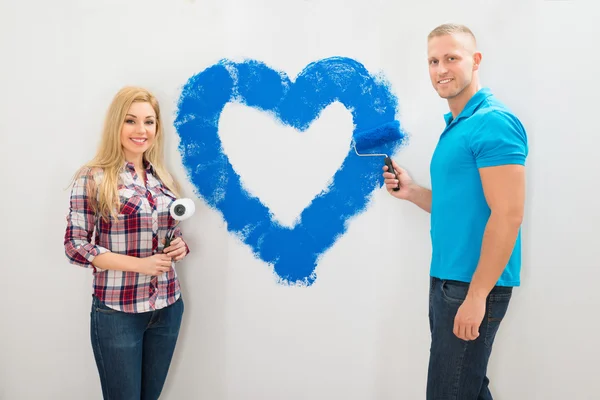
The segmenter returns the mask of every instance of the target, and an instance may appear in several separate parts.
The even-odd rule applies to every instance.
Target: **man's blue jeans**
[[[133,314],[116,311],[109,308],[93,296],[91,315],[91,340],[95,358],[99,373],[104,399],[111,400],[155,400],[159,398],[167,375],[178,336],[184,309],[183,301],[181,297],[173,304],[165,308],[149,312]]]
[[[459,308],[466,296],[469,287],[469,283],[431,278],[429,306],[429,316],[432,342],[431,343],[427,387],[427,400],[493,400],[492,396],[488,387],[487,367],[496,333],[507,310],[512,293],[512,287],[504,287],[496,286],[490,293],[486,301],[486,312],[479,329],[479,337],[472,341],[464,341],[453,334],[454,319]]]

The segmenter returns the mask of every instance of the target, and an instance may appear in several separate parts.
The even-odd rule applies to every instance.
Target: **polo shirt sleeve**
[[[528,149],[527,136],[525,130],[519,120],[513,115],[502,111],[494,110],[487,113],[481,117],[481,122],[478,129],[473,134],[470,141],[470,148],[475,158],[476,164],[478,168],[512,164],[524,165],[528,154]]]

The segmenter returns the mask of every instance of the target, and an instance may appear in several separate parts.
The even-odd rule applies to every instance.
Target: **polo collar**
[[[482,102],[492,95],[491,90],[485,86],[475,93],[467,103],[461,112],[454,120],[455,122],[461,118],[467,118],[473,115],[477,109],[478,109]],[[443,115],[447,126],[454,121],[452,119],[452,114],[453,113],[449,112]]]

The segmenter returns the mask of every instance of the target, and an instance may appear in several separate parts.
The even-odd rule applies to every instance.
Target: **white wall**
[[[429,185],[429,161],[447,109],[427,80],[425,37],[434,26],[451,20],[468,24],[478,36],[483,54],[482,81],[519,114],[529,132],[528,195],[524,227],[523,286],[517,290],[496,342],[490,368],[492,389],[499,400],[598,399],[598,320],[600,264],[598,193],[600,169],[593,157],[600,142],[596,126],[599,57],[596,40],[600,35],[591,1],[354,1],[114,1],[90,2],[61,0],[0,3],[0,157],[2,239],[0,293],[3,308],[0,335],[0,399],[101,399],[100,388],[89,339],[91,272],[68,264],[62,248],[70,174],[93,155],[104,113],[114,93],[125,84],[142,84],[158,94],[167,122],[167,162],[196,203],[197,213],[183,228],[192,252],[179,268],[187,308],[177,351],[163,399],[423,399],[429,345],[427,311],[428,267],[430,252],[428,216],[412,205],[393,200],[383,189],[375,192],[369,209],[352,220],[345,235],[321,258],[315,283],[310,288],[278,285],[272,271],[228,231],[220,213],[195,196],[181,161],[173,120],[180,91],[187,79],[223,58],[260,60],[293,77],[312,61],[338,55],[357,59],[371,71],[385,73],[400,101],[400,121],[411,135],[410,144],[394,156],[422,185]],[[248,117],[247,132],[230,123],[230,147],[251,174],[276,159],[274,172],[256,180],[255,192],[268,191],[283,213],[291,213],[284,200],[291,190],[314,190],[308,182],[282,178],[281,172],[318,171],[339,148],[336,140],[323,141],[313,154],[295,152],[295,139],[283,140],[273,160],[259,143],[280,128],[282,137],[291,133],[253,112],[235,109],[229,118]],[[350,135],[345,113],[335,109],[323,132],[340,120],[337,135]],[[243,157],[261,156],[254,164]]]

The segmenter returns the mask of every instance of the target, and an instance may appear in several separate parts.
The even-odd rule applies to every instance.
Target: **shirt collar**
[[[474,113],[479,107],[483,101],[492,95],[491,90],[485,86],[475,93],[467,103],[459,115],[454,119],[457,120],[463,118],[467,118],[473,115]],[[453,122],[452,114],[453,113],[449,112],[443,115],[447,126]]]
[[[154,173],[154,169],[153,164],[146,160],[144,160],[144,164],[146,172],[148,172],[152,174]],[[133,173],[135,173],[135,168],[133,163],[132,162],[124,161],[124,165],[125,169]]]

